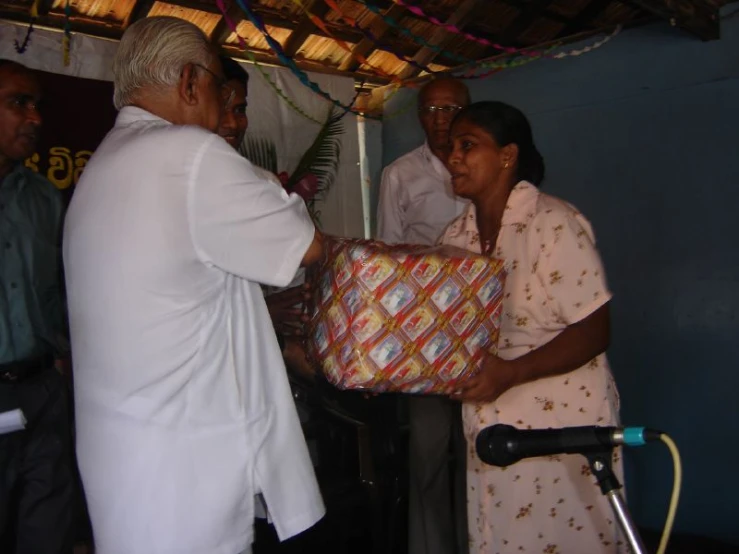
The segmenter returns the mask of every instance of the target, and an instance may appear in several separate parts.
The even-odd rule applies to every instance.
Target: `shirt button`
[[[6,242],[5,244],[5,248],[10,250],[11,246],[10,242]]]
[[[13,282],[10,284],[10,288],[12,289],[16,289],[17,288],[17,284]]]

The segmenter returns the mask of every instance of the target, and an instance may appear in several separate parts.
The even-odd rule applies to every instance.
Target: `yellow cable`
[[[682,476],[682,468],[680,456],[677,446],[669,436],[663,433],[659,438],[669,449],[673,459],[674,467],[674,479],[672,495],[665,525],[657,554],[663,554],[665,553],[673,525],[677,509],[681,486]]]

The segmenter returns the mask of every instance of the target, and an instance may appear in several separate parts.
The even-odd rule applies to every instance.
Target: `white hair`
[[[143,18],[132,24],[123,34],[113,62],[114,88],[113,102],[117,110],[133,102],[137,91],[143,87],[154,85],[169,87],[175,86],[180,79],[183,68],[188,62],[208,66],[214,54],[212,47],[204,33],[195,25],[180,18],[161,16]]]

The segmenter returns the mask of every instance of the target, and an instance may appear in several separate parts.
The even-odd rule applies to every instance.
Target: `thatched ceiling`
[[[479,60],[500,54],[500,50],[448,31],[406,6],[419,7],[427,16],[452,25],[466,32],[510,48],[529,48],[612,28],[616,25],[632,25],[661,16],[705,39],[718,38],[717,10],[726,0],[358,0],[242,0],[261,18],[270,34],[302,69],[350,74],[367,83],[386,84],[394,76],[406,79],[424,73],[418,66],[398,58],[397,54],[433,71],[440,71],[457,66],[465,60]],[[156,15],[174,15],[196,23],[226,54],[248,60],[215,0],[174,0],[166,2],[146,0],[69,0],[71,31],[118,39],[129,24],[139,18]],[[252,56],[259,62],[282,64],[262,33],[252,24],[236,0],[223,0],[223,4]],[[36,24],[59,28],[64,26],[67,0],[42,0],[37,3],[39,14]],[[33,0],[0,1],[0,17],[28,23]]]

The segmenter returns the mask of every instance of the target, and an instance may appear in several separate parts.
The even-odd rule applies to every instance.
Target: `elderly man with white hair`
[[[90,160],[74,194],[65,224],[64,255],[74,365],[78,457],[98,554],[235,554],[251,550],[255,494],[262,493],[281,540],[307,529],[323,516],[324,509],[292,399],[278,344],[259,285],[287,286],[300,266],[315,262],[322,254],[321,240],[301,199],[260,178],[251,165],[215,134],[224,104],[230,94],[219,61],[204,34],[192,24],[175,18],[153,17],[136,22],[125,32],[114,60],[115,103],[120,112],[115,125]]]

